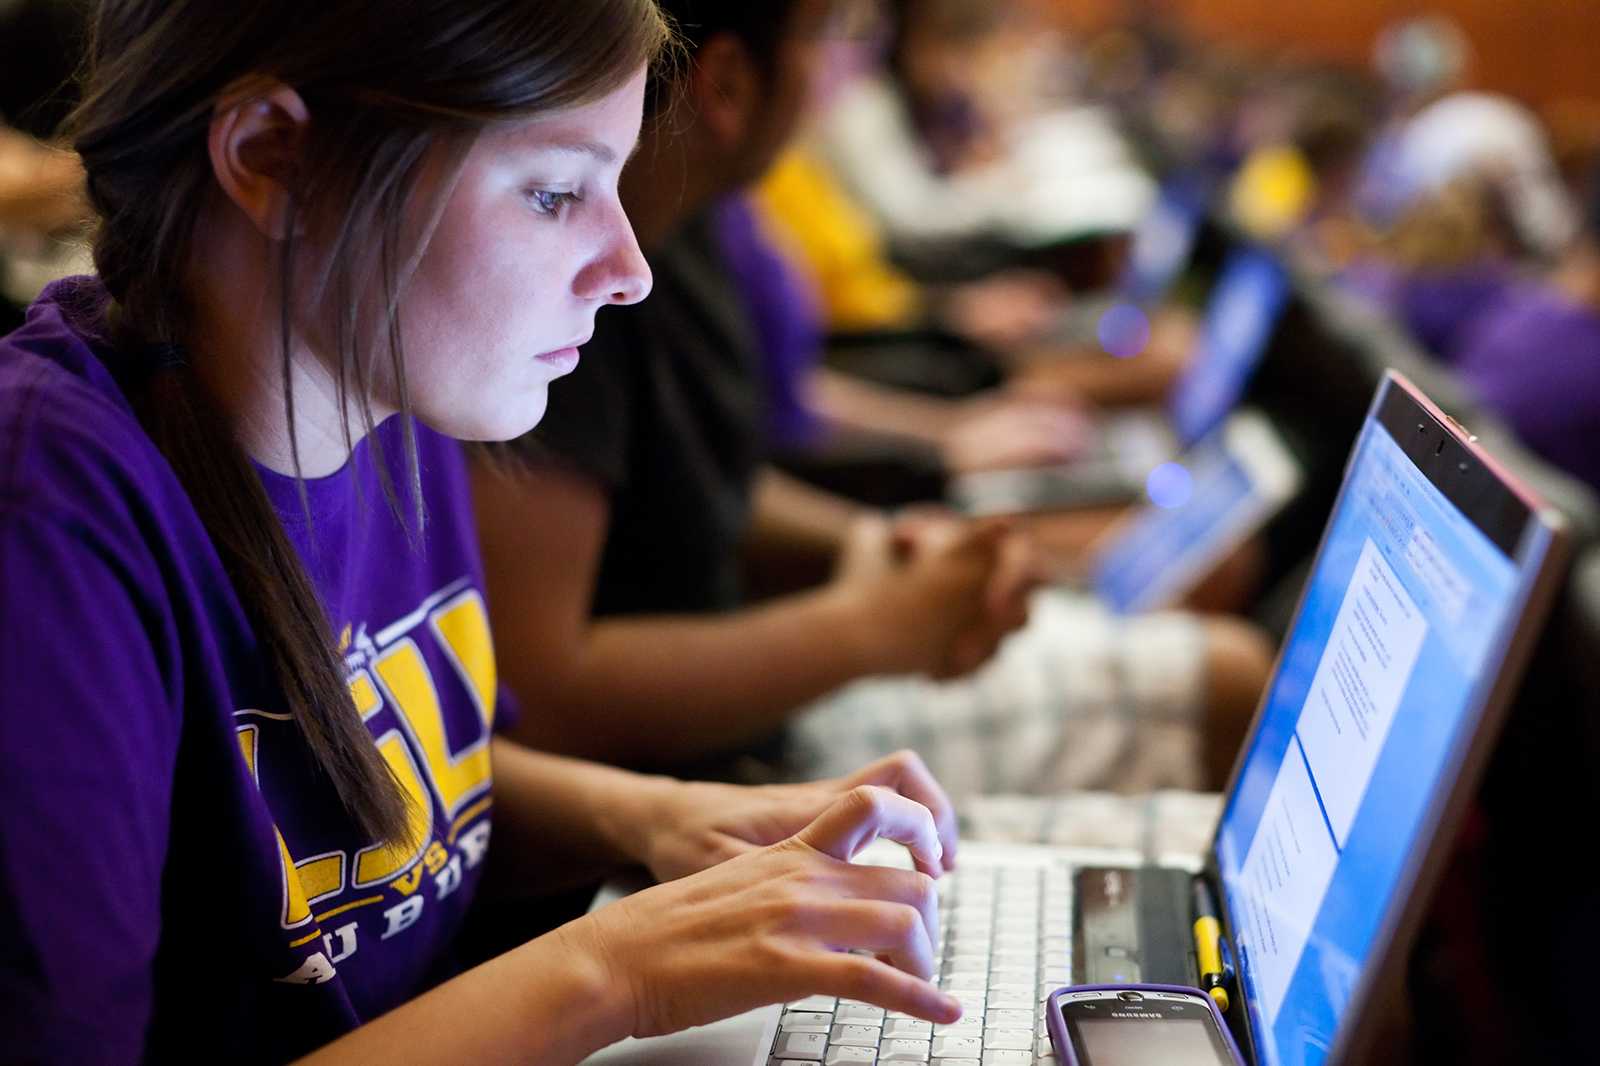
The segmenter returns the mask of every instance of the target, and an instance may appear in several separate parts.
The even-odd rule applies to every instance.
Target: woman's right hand
[[[888,789],[863,785],[845,794],[793,838],[726,861],[698,874],[640,892],[574,922],[561,931],[570,944],[597,955],[619,996],[622,1022],[633,1036],[660,1035],[715,1021],[760,1006],[821,994],[854,999],[942,1024],[958,1019],[960,1004],[930,983],[935,971],[939,916],[934,878],[942,868],[942,844],[929,809]],[[906,845],[918,868],[912,871],[853,865],[848,860],[879,835]]]

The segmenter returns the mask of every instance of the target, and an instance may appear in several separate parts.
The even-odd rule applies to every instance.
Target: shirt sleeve
[[[51,1063],[124,1063],[140,1061],[153,1001],[153,967],[161,932],[161,893],[180,723],[155,643],[171,624],[157,603],[139,593],[134,558],[106,544],[91,516],[65,519],[15,501],[0,506],[0,676],[6,686],[0,708],[0,1027],[8,1061]]]

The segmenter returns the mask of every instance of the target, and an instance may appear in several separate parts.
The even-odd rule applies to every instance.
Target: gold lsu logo
[[[497,679],[486,609],[481,594],[465,577],[428,597],[418,608],[375,634],[345,626],[339,647],[347,665],[352,701],[365,722],[389,706],[396,724],[374,738],[381,755],[412,800],[410,832],[403,844],[376,844],[350,854],[340,851],[296,860],[280,834],[278,840],[284,873],[283,928],[292,930],[333,915],[312,913],[318,904],[349,890],[376,889],[407,876],[429,860],[436,866],[443,850],[438,838],[453,846],[464,828],[488,809],[491,782],[490,751]],[[471,743],[452,751],[438,688],[422,654],[418,640],[434,639],[475,704],[481,728]],[[242,723],[236,731],[247,766],[259,782],[260,726]],[[236,717],[280,719],[288,716],[249,710],[237,712]],[[338,909],[382,900],[380,895]],[[435,823],[441,810],[445,824]]]

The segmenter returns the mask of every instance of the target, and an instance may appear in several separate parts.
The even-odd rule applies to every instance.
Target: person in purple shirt
[[[1600,174],[1598,170],[1591,178],[1582,232],[1551,277],[1543,281],[1525,280],[1509,286],[1467,319],[1446,357],[1467,389],[1488,409],[1503,419],[1536,453],[1600,491],[1600,265]]]
[[[1345,288],[1398,322],[1430,355],[1447,362],[1455,358],[1467,327],[1485,307],[1498,301],[1517,281],[1517,271],[1511,262],[1496,257],[1447,269],[1407,271],[1394,264],[1372,259],[1352,267],[1339,279]]]
[[[770,446],[779,451],[804,448],[815,443],[824,426],[808,400],[808,379],[820,361],[825,340],[819,297],[807,282],[766,239],[752,205],[744,196],[730,196],[711,208],[716,242],[738,283],[738,294],[751,320],[763,360],[765,430]]]
[[[843,779],[763,791],[680,783],[538,754],[496,736],[513,712],[501,698],[459,439],[504,440],[526,432],[543,414],[549,382],[574,368],[600,307],[642,300],[651,280],[617,197],[617,177],[639,134],[646,78],[670,34],[651,0],[413,4],[101,0],[94,17],[81,106],[70,124],[98,221],[95,276],[52,286],[0,350],[0,1059],[30,1063],[168,1062],[195,1054],[227,1062],[574,1061],[617,1038],[666,1032],[808,993],[847,995],[938,1022],[954,1021],[960,1006],[929,983],[935,877],[954,856],[954,819],[947,799],[914,756],[892,756]],[[467,970],[454,957],[464,914],[480,895],[529,895],[630,863],[667,881]],[[846,860],[878,834],[908,845],[919,872],[856,868]]]

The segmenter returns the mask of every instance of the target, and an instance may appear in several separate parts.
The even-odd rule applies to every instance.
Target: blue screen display
[[[1128,260],[1119,285],[1122,297],[1136,304],[1146,304],[1161,298],[1172,285],[1189,260],[1199,226],[1202,207],[1199,191],[1184,181],[1173,181],[1164,186],[1154,207],[1134,232]]]
[[[1224,430],[1218,430],[1188,453],[1182,463],[1191,480],[1182,498],[1146,504],[1109,546],[1097,554],[1092,565],[1090,583],[1097,596],[1117,613],[1129,613],[1166,605],[1174,595],[1189,591],[1173,585],[1193,570],[1182,564],[1187,560],[1211,560],[1243,519],[1248,520],[1255,487],[1249,471],[1231,454],[1223,438]]]
[[[1348,479],[1219,830],[1217,852],[1241,963],[1241,979],[1267,1066],[1299,1066],[1323,1062],[1408,859],[1451,754],[1475,725],[1482,686],[1491,681],[1521,587],[1517,566],[1426,479],[1382,426],[1370,419],[1357,446]]]
[[[1242,249],[1229,256],[1209,298],[1197,348],[1167,399],[1174,430],[1185,447],[1193,444],[1215,429],[1237,405],[1260,360],[1288,296],[1288,277],[1280,264],[1269,254],[1258,249]]]

